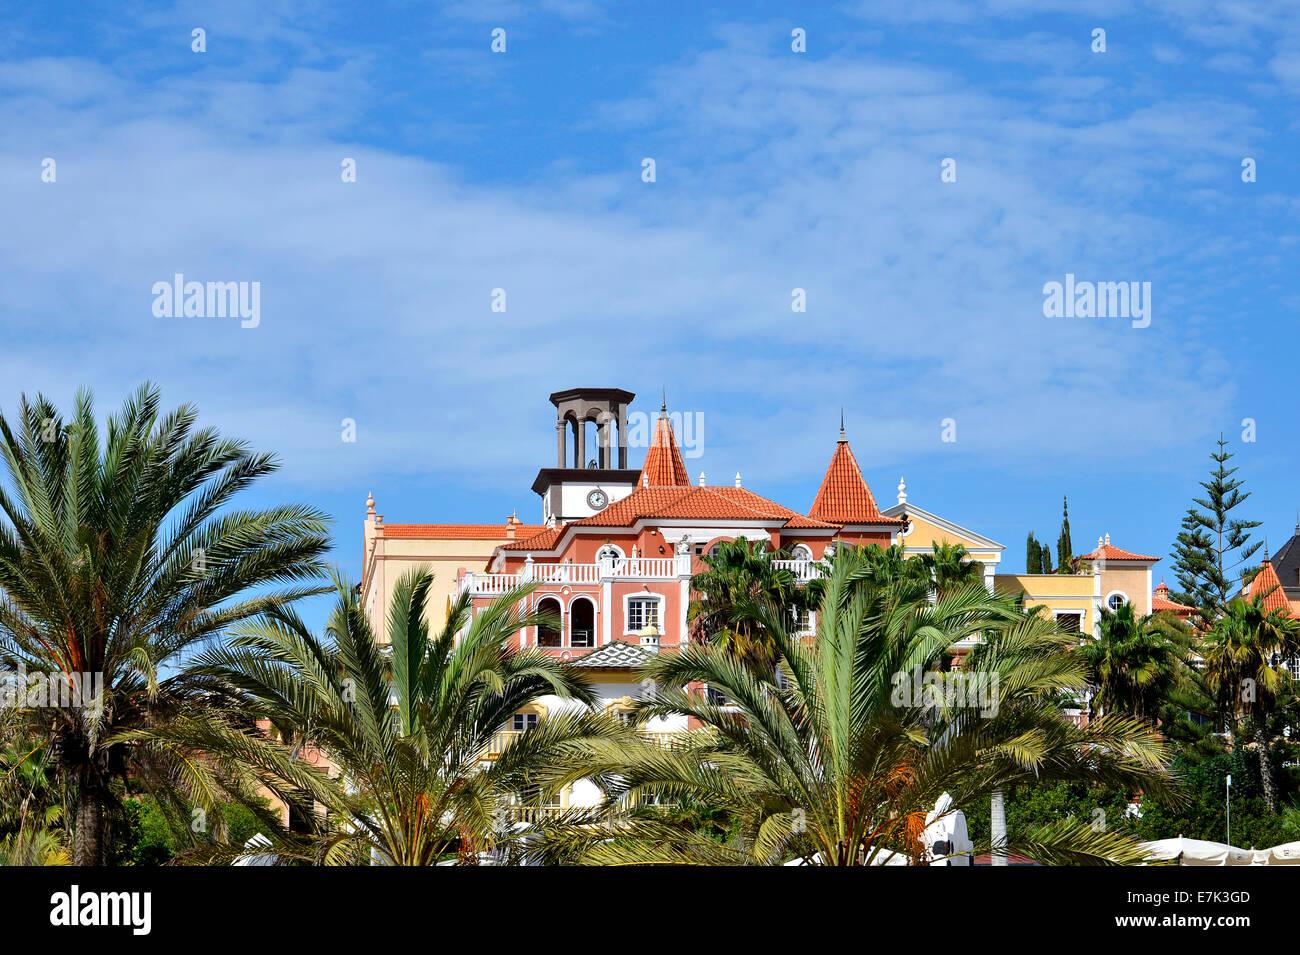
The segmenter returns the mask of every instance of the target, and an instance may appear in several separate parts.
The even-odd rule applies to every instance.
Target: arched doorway
[[[595,607],[593,602],[586,598],[578,598],[571,602],[569,616],[570,636],[570,646],[577,648],[587,648],[595,646]]]
[[[562,647],[562,634],[563,630],[562,609],[559,601],[551,597],[545,597],[537,603],[537,612],[552,615],[560,621],[558,626],[550,627],[539,625],[537,629],[537,646],[542,647]]]

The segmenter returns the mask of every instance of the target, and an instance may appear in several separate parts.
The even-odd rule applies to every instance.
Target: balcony
[[[582,585],[597,585],[608,579],[675,580],[691,574],[691,564],[689,555],[661,558],[634,557],[589,563],[530,564],[518,574],[467,573],[459,581],[459,593],[467,592],[472,596],[498,596],[517,586],[530,583]]]
[[[824,562],[808,559],[795,559],[791,560],[772,560],[773,569],[789,571],[798,581],[803,582],[824,577],[827,569]]]

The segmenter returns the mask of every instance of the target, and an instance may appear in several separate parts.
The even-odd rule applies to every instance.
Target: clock
[[[606,507],[609,502],[607,494],[603,490],[595,489],[588,493],[586,500],[588,505],[594,510],[598,511]]]

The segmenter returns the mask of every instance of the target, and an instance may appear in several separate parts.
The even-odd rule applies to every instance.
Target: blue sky
[[[673,409],[703,414],[703,454],[687,466],[806,510],[832,452],[843,404],[854,449],[882,505],[905,474],[911,501],[1007,544],[1007,570],[1021,569],[1027,530],[1055,541],[1062,495],[1068,493],[1077,548],[1104,533],[1128,549],[1166,555],[1219,433],[1229,437],[1253,497],[1245,508],[1279,545],[1291,532],[1299,499],[1293,401],[1300,210],[1300,8],[1294,2],[990,0],[841,4],[614,4],[588,0],[477,3],[59,3],[13,6],[0,42],[0,409],[12,413],[20,393],[43,390],[65,404],[79,385],[93,386],[105,412],[141,379],[158,381],[168,404],[195,401],[206,421],[283,456],[284,470],[247,500],[305,499],[336,515],[337,559],[356,575],[367,491],[390,522],[536,520],[531,478],[555,456],[550,391],[584,385],[626,387],[652,413],[663,386]],[[152,284],[179,272],[194,280],[261,282],[261,323],[154,317]],[[1043,317],[1043,284],[1065,277],[1152,283],[1152,323]],[[940,182],[942,158],[957,159],[957,182]],[[1241,182],[1242,157],[1256,159],[1258,182]],[[490,311],[491,289],[507,289],[507,312]],[[357,160],[357,182],[340,182],[343,158]],[[207,53],[191,52],[192,28],[206,30]],[[57,182],[40,181],[43,158],[57,160]],[[806,289],[807,313],[791,313],[794,287]],[[793,28],[807,31],[807,53],[791,52]],[[341,419],[356,420],[357,442],[341,441]],[[495,27],[506,29],[507,52],[490,52]],[[657,182],[641,181],[644,157],[656,159]],[[1255,419],[1257,441],[1242,443],[1242,419]],[[1106,29],[1106,53],[1090,49],[1096,27]],[[941,441],[943,419],[956,421],[956,442]]]

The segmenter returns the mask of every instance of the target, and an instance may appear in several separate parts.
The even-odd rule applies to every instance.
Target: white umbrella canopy
[[[1300,865],[1300,842],[1291,842],[1260,850],[1255,850],[1255,865]]]
[[[871,862],[872,866],[905,866],[909,864],[908,856],[882,849],[876,853]],[[808,858],[797,858],[782,864],[785,866],[822,865],[822,858],[819,852]]]
[[[230,864],[234,866],[275,866],[279,860],[279,854],[272,852],[261,851],[273,846],[270,839],[261,833],[256,833],[250,839],[245,842],[244,847],[253,851],[239,856]]]
[[[1179,865],[1188,866],[1246,866],[1255,864],[1255,851],[1216,842],[1180,837],[1143,843],[1142,848],[1146,850],[1150,861],[1163,861],[1176,860]]]

